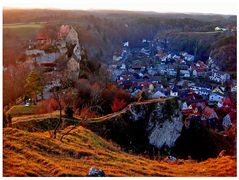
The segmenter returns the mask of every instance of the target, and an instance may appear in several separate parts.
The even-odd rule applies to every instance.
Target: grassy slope
[[[59,141],[59,137],[55,140],[50,138],[48,132],[30,132],[19,129],[11,128],[5,128],[3,132],[3,175],[6,176],[82,176],[86,175],[90,167],[98,167],[103,169],[108,176],[236,176],[236,157],[223,157],[219,159],[209,159],[206,161],[198,163],[190,161],[186,161],[178,160],[177,162],[171,163],[164,161],[149,160],[143,157],[128,154],[123,152],[115,145],[106,141],[89,130],[88,130],[80,126],[64,138],[63,142]]]
[[[29,36],[35,36],[35,35],[39,30],[43,28],[44,24],[45,23],[29,23],[25,24],[19,23],[15,23],[11,24],[4,24],[3,26],[3,30],[6,31],[10,31],[8,32],[13,33],[18,36],[22,38],[24,38],[28,39]]]
[[[17,105],[13,106],[9,109],[7,113],[11,115],[11,117],[21,116],[34,114],[36,106],[34,105],[28,106],[20,105]]]

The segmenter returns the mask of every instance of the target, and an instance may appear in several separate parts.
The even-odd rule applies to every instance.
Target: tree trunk
[[[43,93],[43,91],[41,91],[41,100],[44,100]]]
[[[62,122],[62,108],[60,104],[60,115],[59,120],[54,130],[53,134],[53,138],[56,139],[56,137],[57,131],[60,126]]]

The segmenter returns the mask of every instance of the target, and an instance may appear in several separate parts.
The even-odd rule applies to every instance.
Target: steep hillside
[[[211,62],[208,63],[215,66],[218,66],[220,70],[225,71],[232,71],[236,72],[237,68],[237,39],[236,35],[234,36],[232,36],[221,39],[213,45],[211,52],[210,51]]]
[[[85,176],[87,173],[90,167],[97,167],[103,169],[108,176],[236,176],[236,158],[228,156],[215,159],[209,159],[199,163],[192,161],[177,160],[176,162],[170,162],[155,160],[150,160],[140,156],[131,155],[123,152],[116,146],[104,140],[89,130],[82,127],[78,127],[65,137],[62,143],[59,138],[55,140],[50,138],[48,132],[30,132],[13,128],[5,128],[3,132],[3,175],[6,176]]]
[[[108,176],[236,176],[236,157],[232,156],[227,156],[219,158],[209,159],[199,162],[191,160],[182,160],[170,161],[159,156],[154,156],[154,160],[150,158],[150,154],[137,153],[130,147],[141,149],[147,147],[151,144],[158,147],[163,143],[167,144],[174,143],[180,133],[179,125],[180,116],[176,117],[177,109],[174,99],[155,99],[150,101],[134,103],[119,112],[115,113],[99,118],[90,119],[81,123],[84,126],[71,126],[82,120],[77,118],[71,119],[65,118],[56,139],[51,138],[51,133],[57,123],[57,113],[49,114],[17,117],[13,118],[12,128],[4,128],[3,133],[3,154],[4,176],[85,176],[91,167],[95,167],[103,169]],[[74,129],[61,140],[61,136],[73,128]],[[147,140],[149,134],[154,135]],[[172,131],[178,131],[176,136]],[[129,146],[129,152],[125,147]],[[170,110],[166,113],[165,108]],[[127,144],[130,139],[132,143]],[[167,114],[171,114],[171,119]],[[84,128],[89,127],[91,130]],[[149,118],[149,121],[144,120]]]

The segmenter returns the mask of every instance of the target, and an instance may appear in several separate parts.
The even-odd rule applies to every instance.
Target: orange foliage
[[[116,98],[120,99],[124,99],[126,102],[130,102],[131,100],[131,95],[129,93],[122,89],[117,89],[116,94]]]
[[[115,112],[123,109],[127,104],[128,103],[124,100],[121,100],[117,98],[114,98],[111,108],[113,112]]]
[[[94,118],[98,117],[96,113],[92,111],[87,107],[84,107],[84,109],[83,107],[79,113],[79,116],[87,118]]]
[[[35,113],[38,114],[50,113],[58,109],[58,105],[56,101],[56,99],[55,101],[52,97],[51,99],[48,99],[43,101],[38,104],[36,109]]]

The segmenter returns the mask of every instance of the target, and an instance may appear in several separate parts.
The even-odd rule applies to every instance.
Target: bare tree
[[[85,125],[88,119],[85,115],[84,117],[81,118],[79,122],[70,128],[69,130],[62,134],[61,138],[60,139],[61,142],[63,142],[63,138],[67,135],[73,130],[80,126],[81,125]]]
[[[52,83],[53,81],[53,86],[50,91],[52,95],[52,98],[56,101],[59,108],[60,113],[59,117],[59,121],[57,123],[56,127],[54,129],[53,133],[53,137],[55,140],[57,132],[57,131],[62,123],[62,117],[63,103],[63,99],[66,94],[67,91],[70,85],[69,81],[68,80],[64,74],[65,73],[61,73],[59,74],[55,74]]]
[[[63,110],[62,99],[63,91],[61,87],[59,86],[55,86],[57,87],[53,87],[51,91],[52,91],[52,95],[54,99],[57,103],[59,108],[60,113],[59,120],[57,123],[56,127],[54,129],[53,133],[53,137],[55,140],[57,131],[62,123],[62,108]]]

